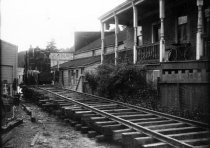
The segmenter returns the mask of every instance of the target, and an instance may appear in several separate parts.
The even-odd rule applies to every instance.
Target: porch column
[[[197,0],[198,12],[197,28],[196,41],[196,60],[200,60],[200,59],[203,55],[203,40],[202,36],[203,32],[203,19],[202,12],[203,0]]]
[[[164,31],[164,25],[165,11],[165,0],[159,0],[159,16],[160,14],[159,18],[160,17],[161,24],[160,28],[161,26],[160,30],[161,28],[160,33],[160,62],[163,62],[164,61],[165,51],[165,46]]]
[[[104,62],[104,24],[105,23],[101,22],[101,64],[105,63]]]
[[[138,14],[136,6],[135,7],[134,2],[132,2],[133,12],[133,22],[134,34],[134,38],[133,53],[133,63],[136,64],[137,60],[137,34],[138,20]]]
[[[119,29],[118,22],[118,18],[114,12],[115,27],[115,51],[114,49],[115,55],[115,65],[117,65],[118,55],[118,51],[117,53],[118,49],[118,35]]]

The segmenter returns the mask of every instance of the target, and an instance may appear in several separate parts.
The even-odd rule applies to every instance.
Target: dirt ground
[[[35,105],[27,104],[27,106],[30,106],[33,112],[37,122],[36,123],[32,123],[30,119],[30,116],[25,113],[21,108],[18,112],[18,116],[23,118],[23,124],[20,125],[8,133],[11,137],[12,135],[12,140],[10,141],[11,145],[15,148],[27,148],[31,147],[36,148],[117,148],[121,147],[113,144],[105,143],[97,143],[94,138],[92,139],[88,138],[86,135],[79,133],[81,132],[76,131],[69,125],[60,119],[53,115],[51,115],[43,111],[39,107]]]

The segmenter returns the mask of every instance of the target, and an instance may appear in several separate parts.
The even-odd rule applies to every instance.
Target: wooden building
[[[62,64],[60,64],[59,69],[59,74],[58,72],[59,78],[56,80],[59,81],[59,85],[60,85],[66,88],[81,91],[83,91],[83,79],[84,73],[90,71],[94,71],[97,66],[101,63],[101,47],[100,32],[76,32],[75,35],[75,51],[73,56],[73,60],[70,59],[69,61]],[[107,32],[108,37],[110,38],[110,35],[113,39],[113,32]],[[56,65],[52,68],[55,72],[57,70]],[[107,45],[108,47],[108,42]]]
[[[59,65],[63,63],[68,62],[68,61],[73,59],[73,53],[71,52],[53,52],[52,54],[51,52],[49,56],[50,60],[50,67],[52,67],[56,65],[59,67]]]
[[[88,57],[72,60],[68,62],[61,64],[59,70],[59,84],[64,87],[68,89],[76,90],[78,91],[83,92],[83,84],[84,80],[83,79],[84,73],[90,71],[94,71],[96,67],[100,64],[100,56],[94,56],[92,57]]]
[[[13,95],[12,82],[13,84],[14,79],[17,78],[17,58],[18,48],[17,46],[5,41],[1,40],[1,87],[4,95],[4,93],[6,93],[10,95]]]
[[[83,90],[83,79],[82,77],[84,76],[85,72],[95,71],[97,66],[102,63],[101,62],[101,40],[99,34],[101,32],[95,32],[95,37],[93,33],[94,32],[87,33],[89,32],[84,32],[84,34],[80,32],[78,33],[80,34],[76,33],[75,40],[75,46],[74,59],[62,64],[60,64],[59,69],[59,78],[58,80],[60,85],[66,88],[81,91]],[[105,41],[104,45],[106,48],[106,56],[111,56],[112,58],[112,53],[114,50],[115,39],[115,35],[113,31],[107,31],[105,32],[106,36],[106,43]],[[119,42],[122,43],[126,40],[126,36],[130,36],[130,32],[127,30],[123,31],[119,34]],[[111,64],[115,61],[113,59],[108,57],[106,60],[107,63]],[[124,45],[123,45],[118,48],[124,50]],[[56,67],[55,65],[52,69],[56,72]],[[121,58],[121,60],[124,60],[129,61],[129,60],[125,58]]]
[[[153,84],[159,91],[160,98],[162,107],[173,108],[180,110],[199,111],[204,113],[208,113],[209,95],[207,90],[209,86],[209,74],[210,40],[210,0],[151,0],[128,0],[99,17],[101,25],[101,38],[96,39],[98,35],[94,36],[92,33],[90,39],[86,33],[85,38],[77,37],[75,49],[74,60],[68,62],[60,65],[60,75],[59,80],[63,87],[71,87],[74,82],[76,82],[73,89],[79,88],[79,83],[80,75],[82,76],[86,67],[95,65],[107,63],[116,65],[119,63],[132,63],[137,65],[146,69],[146,76],[147,82]],[[115,32],[107,32],[110,25],[115,25]],[[121,31],[119,25],[123,26]],[[100,55],[100,62],[98,60]]]
[[[155,0],[128,0],[106,13],[99,18],[101,23],[101,63],[106,63],[107,59],[111,59],[112,63],[118,64],[123,57],[127,57],[135,64],[141,65],[146,68],[147,72],[146,76],[147,80],[157,84],[160,93],[161,105],[167,108],[172,107],[183,110],[199,110],[203,112],[208,112],[209,98],[208,100],[209,72],[210,38],[210,1],[208,0]],[[115,43],[112,51],[108,56],[107,49],[104,45],[106,41],[106,35],[104,32],[109,24],[115,24]],[[119,41],[119,36],[122,32],[118,30],[118,25],[123,25],[129,34],[123,42]]]

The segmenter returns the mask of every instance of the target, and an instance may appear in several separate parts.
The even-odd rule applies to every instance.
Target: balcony
[[[145,45],[137,47],[137,63],[154,63],[159,61],[159,43],[152,43],[154,44],[146,45]]]
[[[193,51],[192,45],[189,43],[181,43],[183,44],[177,43],[171,43],[169,47],[167,48],[166,49],[166,53],[167,61],[181,61],[194,60],[195,58],[195,54],[194,56],[192,51]]]

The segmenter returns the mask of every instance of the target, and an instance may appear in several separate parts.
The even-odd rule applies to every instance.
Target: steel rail
[[[131,122],[115,116],[108,113],[100,110],[93,107],[91,107],[85,104],[69,98],[53,92],[42,88],[38,88],[45,91],[46,91],[55,95],[61,98],[63,98],[69,101],[82,106],[99,114],[106,117],[111,119],[122,124],[127,126],[133,129],[134,129],[139,132],[143,132],[145,134],[155,138],[161,141],[166,143],[167,144],[177,147],[184,148],[193,148],[193,146],[183,142],[170,137],[164,135],[157,132],[151,130],[142,126]]]

